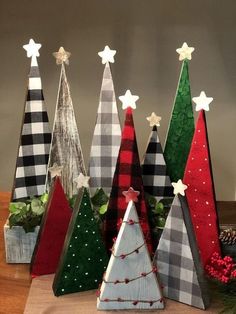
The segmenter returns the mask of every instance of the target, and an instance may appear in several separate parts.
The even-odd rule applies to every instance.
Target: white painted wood
[[[5,251],[6,253],[6,262],[9,263],[30,263],[33,252],[36,242],[39,229],[39,226],[36,227],[34,232],[25,233],[24,229],[20,226],[14,226],[10,229],[9,225],[6,223],[4,226]]]
[[[151,307],[149,303],[140,302],[134,306],[133,301],[138,300],[143,300],[152,301],[159,300],[162,296],[155,272],[146,276],[128,283],[129,284],[123,283],[106,283],[103,281],[101,288],[100,298],[97,299],[97,310],[111,310],[134,309],[147,309],[151,310],[164,308],[163,302],[155,302]],[[114,281],[118,280],[122,281],[126,278],[131,279],[137,277],[144,272],[149,273],[152,269],[152,265],[146,244],[139,249],[139,253],[134,253],[123,259],[111,256],[105,276],[105,281]],[[114,255],[119,255],[131,252],[144,243],[144,237],[141,229],[140,224],[129,225],[123,222],[120,229],[114,248]],[[128,221],[131,219],[137,222],[138,218],[134,203],[130,200],[124,217],[124,221]],[[130,302],[100,302],[105,299],[115,300],[118,298],[125,300],[134,300]]]

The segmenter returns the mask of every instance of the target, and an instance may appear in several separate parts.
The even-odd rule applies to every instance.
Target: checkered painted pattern
[[[61,177],[61,182],[66,195],[70,197],[78,193],[75,181],[73,180],[78,177],[80,173],[86,174],[80,139],[76,121],[74,111],[69,84],[67,78],[64,64],[61,65],[61,73],[59,85],[58,95],[53,128],[49,160],[49,167],[52,167],[54,163],[63,167]],[[47,177],[47,188],[48,190],[52,181],[49,170],[48,172]]]
[[[15,179],[14,179],[12,199],[14,201],[29,197],[41,195],[44,193],[47,167],[51,139],[51,135],[49,125],[47,112],[45,106],[39,70],[36,58],[32,58],[29,76],[29,81],[23,122],[16,165]]]
[[[197,249],[196,242],[193,237],[193,229],[187,229],[182,207],[178,195],[176,195],[166,221],[166,224],[164,229],[155,254],[154,262],[158,269],[159,278],[164,288],[163,292],[165,297],[203,309],[206,309],[206,293],[203,292],[202,285],[204,281],[203,272],[200,261],[200,257]],[[188,224],[191,224],[189,216],[189,220]]]
[[[136,204],[136,208],[139,216],[141,226],[148,246],[151,252],[152,248],[150,233],[150,228],[148,223],[147,208],[145,201],[143,184],[137,144],[133,120],[132,109],[129,107],[126,112],[126,116],[122,135],[121,144],[114,175],[110,197],[106,216],[105,229],[105,237],[107,249],[111,248],[113,244],[113,238],[117,236],[119,228],[117,224],[123,217],[127,207],[124,195],[121,193],[128,190],[130,186],[135,190],[141,191]]]
[[[100,100],[97,115],[97,119],[92,142],[89,165],[90,187],[91,192],[93,195],[97,188],[102,188],[108,194],[110,193],[112,181],[115,169],[118,154],[120,146],[121,135],[121,131],[115,96],[114,87],[109,63],[107,62],[104,70],[100,96]]]
[[[162,147],[159,138],[157,128],[158,127],[154,126],[150,135],[147,147],[142,166],[142,171],[144,187],[145,192],[156,197],[157,201],[159,201],[164,198],[169,197],[173,197],[173,189],[170,180],[169,176],[167,174],[166,168],[166,164],[164,159]]]

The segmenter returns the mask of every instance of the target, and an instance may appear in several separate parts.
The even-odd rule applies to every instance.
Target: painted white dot
[[[72,265],[68,264],[67,267],[70,267]]]
[[[66,279],[67,277],[65,274],[64,278]]]
[[[206,204],[209,205],[209,203],[210,202],[206,201]]]
[[[206,183],[204,180],[203,182],[204,186]]]
[[[77,239],[79,237],[76,236],[73,238]]]
[[[194,144],[197,144],[196,140],[195,142],[194,140]]]
[[[95,231],[91,232],[94,234],[95,234]]]
[[[206,161],[207,161],[207,158],[203,159]]]
[[[72,247],[72,244],[70,244],[69,247]]]
[[[203,170],[200,168],[199,171],[200,172]]]
[[[81,213],[78,214],[81,215]]]
[[[87,277],[88,273],[88,272],[86,272],[85,274]]]
[[[100,241],[98,240],[97,238],[96,242]]]
[[[85,207],[87,204],[88,203],[84,203]]]
[[[99,260],[102,261],[102,259]]]
[[[99,280],[96,279],[93,281],[97,282]]]
[[[195,187],[194,191],[197,192],[197,189]]]
[[[212,244],[216,243],[214,242],[216,241],[212,241]]]
[[[82,285],[79,285],[79,288],[82,288]]]
[[[198,199],[195,199],[195,202],[198,202]]]
[[[80,225],[77,225],[77,228],[80,228]]]
[[[79,267],[77,264],[76,266],[77,270]]]
[[[187,185],[190,186],[189,182]]]
[[[73,253],[72,255],[74,258],[75,254],[75,253]]]
[[[210,224],[209,222],[209,226],[212,226],[211,222]]]
[[[193,160],[194,160],[194,157],[190,158]]]
[[[86,248],[88,245],[86,242],[85,244]]]
[[[89,262],[91,259],[92,258],[88,258]]]
[[[100,247],[97,248],[100,249]]]
[[[206,146],[204,143],[203,145],[204,149]]]
[[[199,229],[199,226],[196,226],[197,229]]]
[[[208,214],[208,217],[210,217],[210,214]]]
[[[198,130],[199,134],[201,131],[199,128]]]
[[[76,277],[75,279],[74,277],[74,281],[77,281]]]
[[[188,170],[188,173],[191,173],[191,170]]]
[[[66,291],[64,290],[66,289],[61,289],[62,292]]]
[[[106,269],[106,266],[104,266],[104,269]]]
[[[84,231],[87,233],[88,233],[88,230]]]
[[[91,222],[92,221],[95,219],[91,218]]]
[[[196,217],[196,214],[194,214],[193,217]]]
[[[87,217],[86,213],[84,216],[85,217]]]

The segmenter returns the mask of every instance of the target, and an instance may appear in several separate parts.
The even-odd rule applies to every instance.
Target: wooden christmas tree
[[[85,174],[85,169],[79,135],[75,118],[74,110],[70,92],[69,83],[68,84],[65,68],[65,63],[68,64],[69,62],[70,53],[65,51],[63,47],[61,47],[58,52],[54,53],[57,64],[61,64],[61,72],[59,86],[56,109],[52,137],[52,141],[49,159],[49,167],[52,167],[54,163],[63,166],[63,170],[61,176],[61,181],[66,195],[70,198],[78,192],[73,180],[81,173]],[[49,172],[47,178],[47,185],[51,185],[51,177]]]
[[[95,218],[90,199],[89,190],[83,186],[87,186],[87,177],[83,177],[82,173],[77,181],[78,185],[81,189],[79,193],[79,201],[78,206],[74,209],[72,218],[70,223],[65,241],[63,250],[53,283],[53,291],[56,296],[82,291],[84,291],[98,288],[99,283],[101,282],[103,273],[105,270],[108,262],[108,258],[104,244],[103,244],[99,228],[98,222]]]
[[[166,221],[165,227],[163,231],[155,254],[154,263],[158,269],[158,275],[163,286],[163,292],[165,297],[202,309],[205,309],[209,304],[206,283],[204,276],[204,271],[201,264],[197,245],[187,203],[184,197],[184,191],[187,187],[180,179],[177,183],[173,183],[175,197]]]
[[[56,179],[55,180],[50,192],[49,199],[47,205],[40,228],[36,244],[31,263],[31,272],[32,276],[44,275],[45,274],[55,273],[59,260],[62,251],[64,240],[66,235],[72,212],[71,208],[70,208],[60,181],[59,172],[61,171],[60,167],[56,172],[55,165],[52,173],[56,176],[52,178]]]
[[[27,52],[27,57],[31,58],[31,65],[29,75],[28,87],[25,106],[20,139],[19,142],[18,155],[16,163],[16,167],[12,193],[12,200],[15,201],[29,197],[42,195],[45,191],[45,185],[49,152],[49,149],[51,141],[51,136],[46,108],[44,102],[41,80],[37,60],[39,56],[38,50],[41,48],[41,44],[36,44],[33,39],[30,39],[29,44],[22,46]]]
[[[121,131],[119,117],[117,109],[115,94],[110,66],[108,62],[114,62],[114,56],[116,52],[115,50],[111,50],[107,45],[104,50],[98,53],[102,59],[102,63],[105,65],[100,95],[100,99],[97,114],[97,119],[94,132],[90,154],[89,168],[90,182],[90,191],[93,195],[97,188],[102,188],[105,193],[109,194],[111,189],[112,182],[119,150],[121,137]]]
[[[179,60],[182,61],[183,60],[181,72],[176,95],[173,109],[168,131],[165,145],[164,154],[165,159],[167,166],[167,171],[170,177],[171,181],[176,181],[183,178],[184,172],[185,167],[188,156],[191,143],[194,131],[194,119],[192,107],[191,96],[188,67],[188,60],[191,60],[191,54],[195,48],[189,47],[185,42],[182,47],[177,49],[177,51],[179,54]]]
[[[130,188],[125,194],[126,198],[129,202],[117,239],[113,247],[111,256],[105,275],[104,273],[103,282],[100,289],[97,301],[97,309],[101,310],[149,309],[163,309],[164,305],[160,289],[156,275],[156,268],[153,268],[143,234],[139,221],[134,202],[138,200],[138,192]]]
[[[188,202],[191,216],[203,266],[205,267],[209,262],[211,257],[214,252],[220,253],[218,222],[213,178],[212,174],[210,152],[208,140],[206,120],[204,110],[209,111],[209,105],[214,98],[206,97],[205,93],[201,92],[200,96],[192,99],[197,104],[196,109],[199,113],[198,119],[186,167],[184,177],[184,182],[188,185],[188,189],[186,195]]]
[[[135,130],[133,119],[133,112],[132,110],[136,108],[136,101],[140,98],[137,96],[132,94],[128,89],[124,95],[119,97],[122,102],[122,108],[126,110],[126,114],[124,126],[122,132],[122,139],[113,180],[111,192],[106,215],[105,228],[105,237],[107,249],[111,249],[113,242],[113,238],[117,236],[120,227],[118,226],[120,219],[123,219],[127,206],[122,193],[127,190],[128,190],[131,185],[135,190],[139,190],[140,192],[136,206],[143,232],[150,252],[152,252],[152,244],[149,224],[148,219],[148,211],[145,200],[141,169]]]

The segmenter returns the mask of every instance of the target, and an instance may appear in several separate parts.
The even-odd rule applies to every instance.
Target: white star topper
[[[172,182],[174,183],[171,183],[174,188],[174,195],[181,194],[183,196],[185,196],[185,192],[183,192],[187,189],[187,185],[183,184],[182,180],[180,179],[176,182],[178,183]]]
[[[114,55],[116,54],[116,50],[112,50],[108,47],[110,46],[105,46],[104,50],[99,52],[98,51],[98,55],[102,58],[102,64],[106,64],[108,62],[114,63]]]
[[[24,48],[27,52],[27,56],[28,58],[33,57],[38,57],[40,56],[39,52],[39,48],[40,49],[42,45],[39,43],[35,43],[33,39],[30,39],[28,44],[24,45],[23,46],[23,50]]]
[[[83,173],[80,173],[78,177],[75,180],[74,178],[74,182],[76,182],[78,190],[79,189],[82,187],[88,188],[89,186],[88,182],[90,178],[89,176],[84,176]]]
[[[127,90],[125,94],[126,95],[119,96],[119,98],[122,103],[122,109],[128,109],[126,108],[131,107],[132,109],[136,109],[136,102],[139,98],[140,97],[136,95],[132,95],[130,91],[131,90]]]
[[[193,47],[189,47],[186,42],[184,42],[181,48],[176,49],[176,51],[179,55],[179,60],[181,61],[185,59],[191,60],[192,58],[192,52],[196,49]]]
[[[53,166],[48,168],[49,173],[50,171],[51,179],[52,179],[57,176],[61,176],[62,170],[63,170],[63,166],[58,166],[57,163],[54,163]]]
[[[192,99],[194,103],[195,101],[196,106],[195,110],[198,111],[202,110],[202,109],[206,111],[209,111],[209,105],[213,100],[213,98],[211,97],[207,97],[204,91],[201,91],[200,96],[198,97],[193,97]]]

